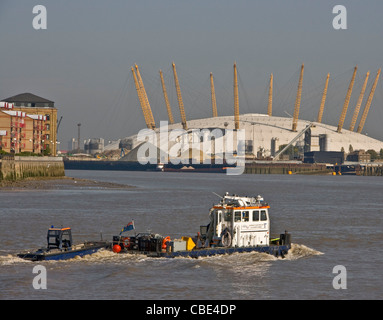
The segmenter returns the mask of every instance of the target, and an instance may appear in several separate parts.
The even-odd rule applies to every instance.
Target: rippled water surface
[[[252,175],[230,176],[222,174],[143,172],[66,171],[67,176],[132,185],[131,189],[114,189],[99,187],[66,187],[61,189],[0,191],[0,299],[207,299],[346,299],[383,299],[383,256],[381,246],[383,239],[383,202],[382,197],[383,181],[381,177],[279,175]],[[21,250],[45,246],[47,228],[52,225],[72,227],[74,242],[103,238],[109,240],[134,218],[137,233],[151,231],[176,238],[186,235],[195,235],[199,230],[199,226],[208,223],[208,209],[220,199],[214,193],[222,194],[226,192],[247,195],[261,194],[270,205],[272,235],[288,230],[292,235],[293,248],[285,259],[275,258],[266,254],[250,253],[192,259],[186,258],[151,258],[141,255],[120,255],[107,251],[101,251],[91,256],[64,261],[42,262],[47,271],[47,290],[36,290],[32,287],[34,262],[23,261],[14,255]],[[333,289],[333,267],[343,265],[347,271],[347,289]]]

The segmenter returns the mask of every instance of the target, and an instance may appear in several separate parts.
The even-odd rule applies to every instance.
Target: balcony
[[[15,121],[16,122],[12,122],[11,125],[12,128],[25,128],[25,123],[23,123]]]

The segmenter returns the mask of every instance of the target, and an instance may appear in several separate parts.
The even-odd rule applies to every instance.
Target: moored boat
[[[172,239],[157,234],[147,233],[140,233],[133,236],[123,236],[121,231],[119,236],[113,236],[112,248],[114,252],[123,253],[140,253],[155,257],[167,257],[171,258],[180,256],[196,258],[204,256],[248,252],[261,252],[283,257],[286,255],[291,247],[291,235],[286,231],[276,237],[270,237],[270,221],[269,210],[270,206],[265,202],[261,196],[251,197],[247,197],[235,195],[230,195],[226,193],[218,204],[213,206],[210,210],[209,214],[210,222],[206,225],[200,226],[200,230],[195,237],[184,236],[180,239]]]
[[[28,251],[17,254],[18,257],[24,259],[33,261],[52,260],[64,260],[74,258],[78,256],[83,256],[95,253],[96,252],[101,249],[108,248],[111,243],[104,241],[89,241],[79,244],[73,244],[72,237],[71,228],[56,228],[52,226],[52,227],[48,229],[47,238],[47,247],[38,249],[34,251]]]

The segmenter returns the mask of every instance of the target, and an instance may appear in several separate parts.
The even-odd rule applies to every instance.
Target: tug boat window
[[[242,221],[244,222],[248,222],[249,220],[249,211],[243,211],[242,214]]]
[[[71,245],[71,236],[69,232],[68,231],[64,231],[62,234],[62,243],[64,247],[70,247]]]
[[[224,213],[224,220],[227,221],[232,221],[232,210],[225,210]]]
[[[240,222],[241,220],[241,211],[235,211],[234,222]]]
[[[254,210],[253,213],[253,219],[251,220],[255,221],[259,221],[259,210]]]
[[[266,210],[261,210],[261,221],[266,221],[267,219],[267,215]]]
[[[50,230],[49,229],[47,238],[48,242],[48,247],[58,247],[59,245],[59,241],[58,237],[59,235],[59,231],[57,230]]]

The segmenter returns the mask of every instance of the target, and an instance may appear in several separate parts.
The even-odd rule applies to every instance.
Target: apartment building
[[[29,152],[38,153],[46,153],[56,157],[57,145],[57,110],[54,105],[54,102],[30,93],[24,93],[4,99],[0,102],[0,150],[11,153]]]

